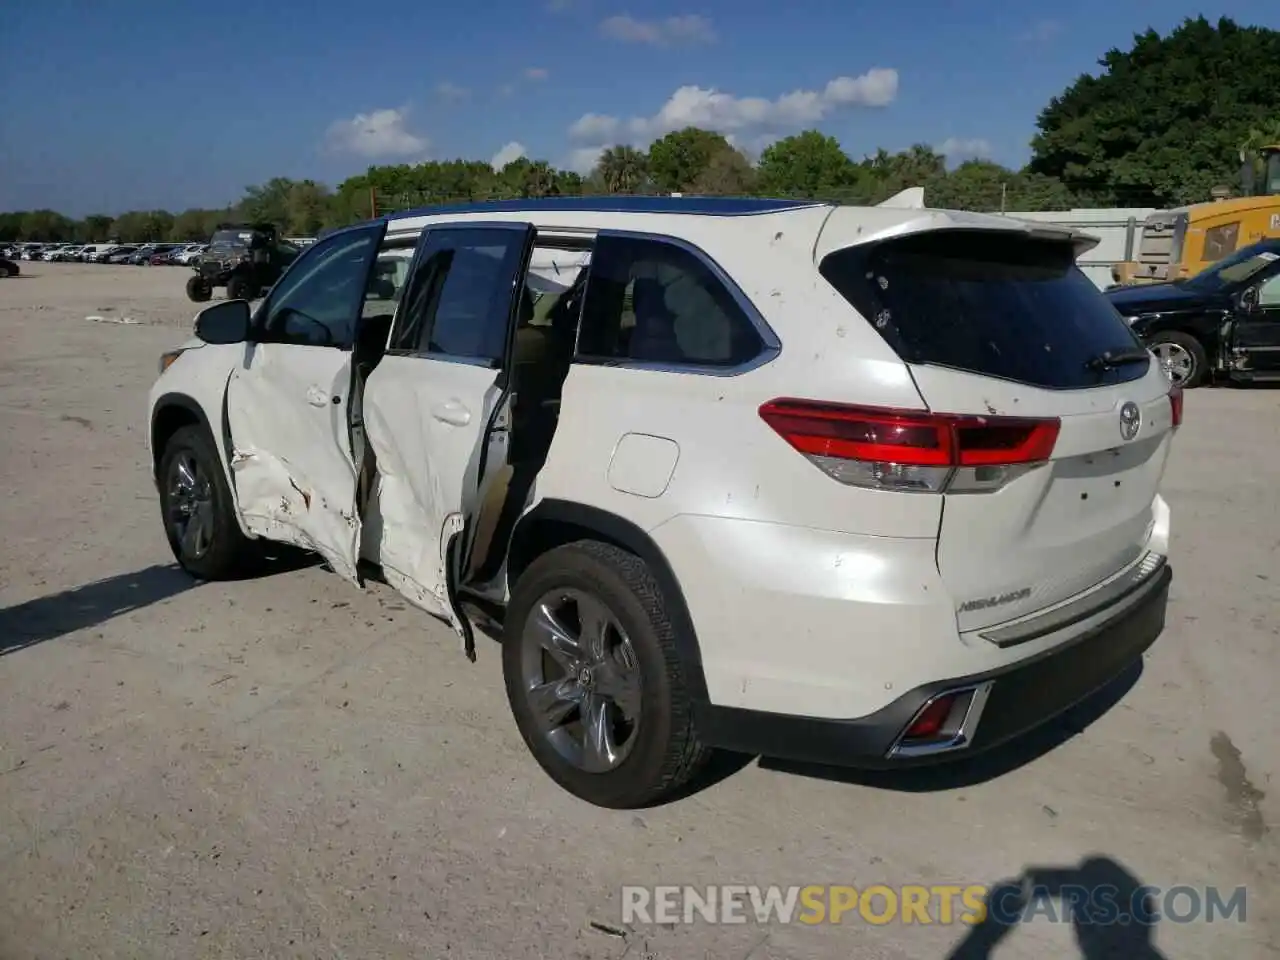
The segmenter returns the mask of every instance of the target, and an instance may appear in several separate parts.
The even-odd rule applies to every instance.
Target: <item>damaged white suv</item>
[[[167,355],[150,397],[149,438],[168,540],[184,569],[206,580],[243,573],[267,539],[312,549],[353,585],[375,575],[455,628],[474,657],[473,629],[500,639],[508,697],[519,729],[538,762],[562,787],[597,805],[649,804],[681,788],[713,747],[812,761],[889,766],[965,757],[1016,735],[1061,712],[1133,664],[1162,631],[1168,590],[1169,511],[1157,491],[1181,412],[1181,396],[1073,259],[1089,239],[1048,225],[921,208],[904,199],[874,209],[769,200],[604,197],[502,202],[424,209],[341,230],[309,247],[259,305],[219,301],[197,315],[194,342]]]

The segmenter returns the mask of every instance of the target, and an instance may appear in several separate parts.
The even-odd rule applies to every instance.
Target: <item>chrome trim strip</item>
[[[1121,574],[1102,587],[1036,617],[1004,627],[979,631],[979,636],[1000,647],[1005,648],[1031,641],[1075,624],[1123,603],[1125,609],[1138,602],[1159,580],[1158,574],[1168,565],[1168,557],[1149,551]],[[1118,616],[1124,610],[1118,609],[1114,611]]]
[[[926,756],[963,749],[971,744],[995,681],[985,681],[979,684],[946,690],[931,698],[917,711],[888,752],[887,759],[905,759]],[[926,743],[903,745],[901,741],[906,731],[929,706],[941,698],[957,696],[964,693],[972,693],[967,703],[964,716],[950,737]]]

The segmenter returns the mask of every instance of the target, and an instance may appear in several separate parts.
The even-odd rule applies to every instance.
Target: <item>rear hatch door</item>
[[[955,601],[961,631],[981,629],[1037,612],[1085,591],[1142,560],[1157,522],[1157,496],[1175,424],[1170,382],[1099,290],[1076,268],[1071,243],[1003,230],[937,230],[839,250],[823,259],[821,270],[907,361],[922,397],[932,412],[975,417],[1056,421],[1057,436],[1047,460],[1006,467],[960,467],[945,494],[937,554],[939,570]]]

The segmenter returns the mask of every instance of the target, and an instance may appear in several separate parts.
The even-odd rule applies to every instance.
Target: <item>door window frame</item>
[[[522,249],[528,247],[531,233],[536,243],[537,229],[531,222],[520,220],[505,221],[455,221],[427,224],[420,233],[388,341],[386,356],[400,356],[480,367],[497,371],[505,371],[510,363],[514,323],[513,314],[517,301],[516,297],[528,267],[527,248],[523,253],[512,288],[509,292],[505,314],[506,326],[502,356],[497,359],[479,356],[467,356],[434,350],[393,346],[406,320],[406,312],[417,291],[418,271],[433,236],[457,231],[490,230],[520,235]],[[434,324],[434,316],[425,319]],[[420,343],[423,330],[418,332]]]
[[[279,277],[259,306],[252,319],[250,338],[253,343],[312,347],[350,352],[353,348],[364,305],[364,297],[377,256],[382,249],[387,223],[380,222],[364,223],[336,231],[302,250]],[[338,242],[346,240],[359,233],[369,233],[373,239],[366,257],[362,294],[357,302],[350,335],[346,343],[320,343],[302,342],[279,335],[269,330],[275,306],[280,296],[281,284],[294,273],[306,269],[306,265]]]

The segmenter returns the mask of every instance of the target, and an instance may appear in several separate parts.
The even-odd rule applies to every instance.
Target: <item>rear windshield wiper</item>
[[[1147,349],[1140,347],[1133,347],[1113,351],[1107,350],[1087,361],[1086,366],[1089,370],[1102,371],[1116,368],[1120,366],[1142,362],[1149,360],[1151,355]]]

